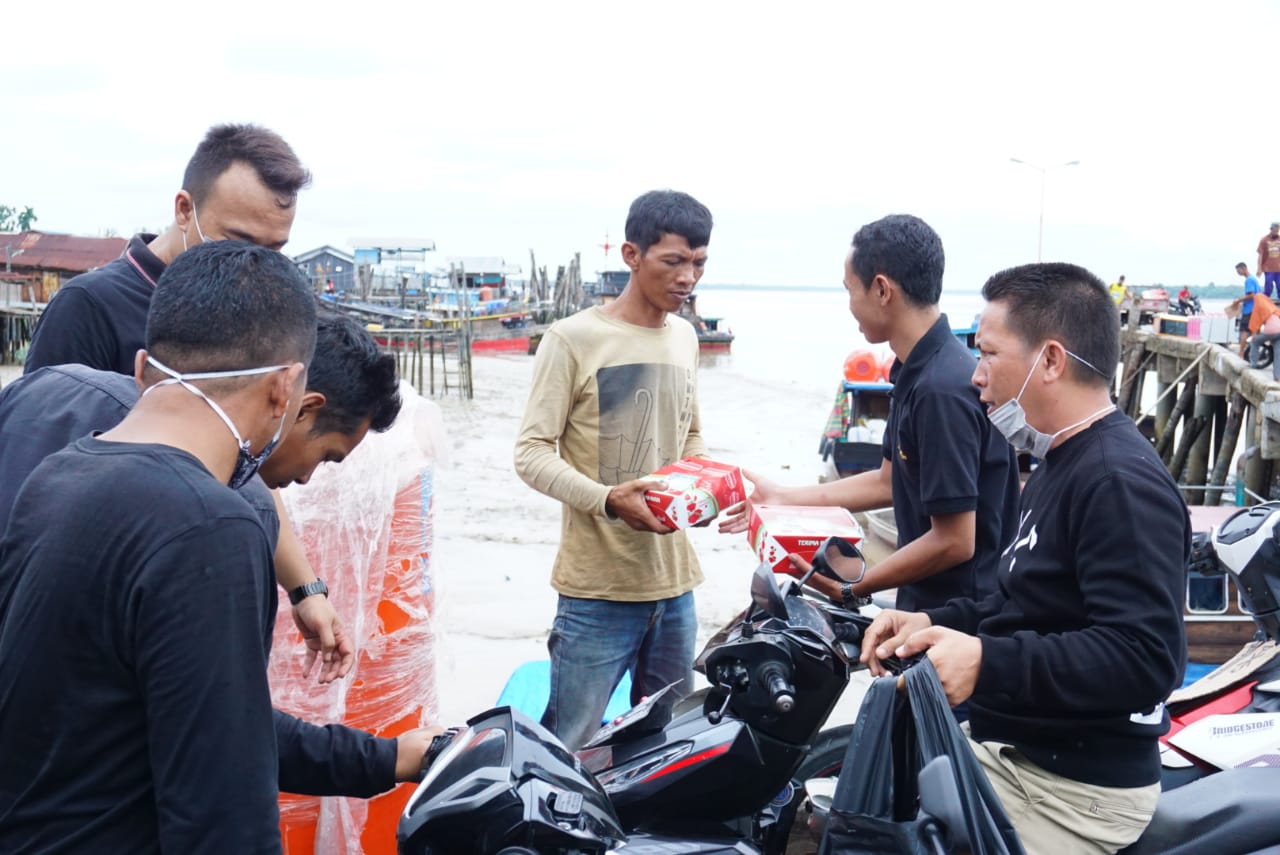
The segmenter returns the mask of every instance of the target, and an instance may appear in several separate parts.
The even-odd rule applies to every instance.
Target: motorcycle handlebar
[[[761,675],[765,681],[766,688],[773,701],[775,709],[782,714],[793,710],[795,689],[789,683],[784,673],[782,666],[776,663],[772,663],[764,668]]]

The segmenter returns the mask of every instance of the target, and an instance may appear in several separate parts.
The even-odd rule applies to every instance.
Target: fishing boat
[[[891,385],[888,378],[895,358],[891,352],[878,353],[870,348],[859,348],[848,354],[843,367],[844,376],[821,437],[819,451],[822,460],[830,464],[836,478],[880,468],[883,462],[882,442],[888,416]],[[952,333],[976,355],[976,325],[952,328]]]
[[[697,333],[700,351],[728,351],[735,337],[722,318],[699,315],[696,308],[697,294],[691,294],[676,314],[693,325]],[[584,293],[590,305],[606,305],[618,297],[626,287],[630,277],[630,270],[612,270],[599,273],[597,281],[584,285]],[[542,335],[538,332],[529,336],[528,351],[530,355],[535,354]]]
[[[734,333],[726,326],[722,326],[723,318],[699,315],[696,308],[697,294],[691,294],[680,308],[678,315],[692,323],[697,333],[700,351],[728,351],[734,339]]]
[[[728,350],[734,338],[732,331],[725,325],[723,318],[700,315],[697,310],[697,294],[690,294],[676,314],[692,324],[697,332],[700,350]],[[586,295],[596,305],[605,305],[618,297],[625,288],[630,278],[630,270],[610,270],[599,273],[597,282],[585,288]]]

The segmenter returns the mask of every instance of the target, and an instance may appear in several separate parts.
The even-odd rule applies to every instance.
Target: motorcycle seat
[[[1280,830],[1275,818],[1275,794],[1280,788],[1280,768],[1269,767],[1226,770],[1161,794],[1153,819],[1137,842],[1120,851],[1120,855],[1199,855],[1203,853],[1269,851],[1280,843]]]

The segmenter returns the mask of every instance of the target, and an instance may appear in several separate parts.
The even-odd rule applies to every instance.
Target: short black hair
[[[243,369],[311,361],[316,339],[316,302],[309,285],[293,261],[277,251],[234,240],[201,243],[176,257],[159,278],[148,311],[145,349],[159,361],[179,373]]]
[[[653,244],[660,242],[664,234],[675,234],[685,238],[692,249],[708,246],[713,225],[712,215],[707,207],[686,193],[670,190],[656,190],[645,193],[632,202],[625,225],[625,239],[638,247],[643,255]]]
[[[1101,279],[1082,267],[1067,263],[1036,263],[1009,268],[990,277],[981,290],[987,302],[1004,302],[1007,307],[1007,327],[1031,349],[1050,339],[1056,339],[1069,351],[1092,365],[1096,370],[1069,358],[1071,379],[1086,385],[1110,385],[1120,357],[1120,325],[1118,308]]]
[[[1236,263],[1235,268],[1244,268],[1248,271],[1248,266],[1244,261]]]
[[[307,389],[324,394],[327,402],[317,413],[311,432],[313,436],[333,432],[352,435],[367,418],[372,432],[382,432],[390,428],[401,408],[395,356],[380,351],[374,338],[354,320],[346,316],[326,313],[318,321],[316,350],[308,372]]]
[[[300,162],[293,150],[285,140],[273,131],[253,124],[222,124],[211,127],[197,147],[185,169],[182,188],[188,192],[197,206],[204,202],[217,178],[227,171],[235,162],[244,162],[252,168],[264,185],[277,196],[277,205],[286,209],[294,206],[299,191],[310,184],[313,176]]]
[[[868,290],[875,276],[881,274],[899,284],[910,302],[918,306],[932,306],[939,302],[945,262],[945,257],[940,237],[926,222],[912,215],[894,214],[863,226],[854,235],[852,241],[852,269]]]

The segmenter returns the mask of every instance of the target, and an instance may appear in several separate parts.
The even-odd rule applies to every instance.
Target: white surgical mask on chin
[[[149,387],[143,392],[143,396],[163,385],[177,384],[203,399],[221,419],[230,431],[237,444],[237,461],[227,485],[233,489],[239,489],[251,479],[279,443],[287,417],[288,404],[274,435],[258,455],[252,454],[249,441],[243,438],[225,411],[211,398],[188,381],[194,380],[257,375],[287,369],[289,365],[279,365],[250,369],[179,374],[149,355],[146,361],[170,377]]]
[[[1017,396],[989,413],[988,417],[992,424],[1010,443],[1018,452],[1028,452],[1038,459],[1044,459],[1057,437],[1092,420],[1115,407],[1111,404],[1084,418],[1052,434],[1042,432],[1029,425],[1026,420],[1026,415],[1020,403],[1020,397],[1024,393],[1039,360],[1047,347],[1047,343],[1042,347],[1032,365]],[[1101,371],[1087,361],[1069,351],[1064,351],[1070,356],[1101,375]]]
[[[200,237],[202,243],[210,242],[203,233],[199,222],[197,210],[193,202],[192,207],[192,215],[198,236]],[[184,246],[184,251],[188,250],[188,243],[185,230],[181,232]]]

